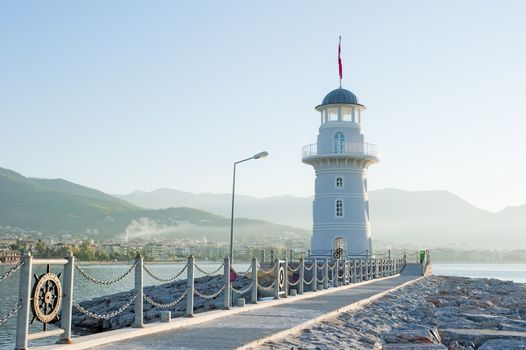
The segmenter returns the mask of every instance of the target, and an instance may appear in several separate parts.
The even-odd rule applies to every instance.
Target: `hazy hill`
[[[526,206],[508,208],[496,214],[482,210],[470,204],[459,197],[447,191],[422,191],[416,192],[393,189],[370,191],[371,224],[374,239],[395,244],[413,244],[431,246],[453,246],[461,248],[526,248]],[[236,196],[236,215],[260,219],[310,229],[312,224],[312,197],[302,198],[288,196],[272,197],[260,199],[248,196]],[[135,204],[152,208],[181,205],[198,208],[228,217],[230,209],[230,194],[196,194],[168,189],[160,189],[152,192],[136,192],[119,197]]]
[[[228,240],[230,219],[200,210],[182,207],[155,210],[141,208],[107,194],[63,180],[52,180],[27,178],[11,170],[0,168],[0,226],[9,226],[52,233],[83,233],[96,231],[99,237],[122,237],[127,230],[130,237],[154,235],[159,234],[184,237],[196,236],[200,238],[205,236],[209,239]],[[238,239],[272,239],[291,238],[304,240],[308,238],[308,231],[258,220],[240,219],[236,221],[236,231]]]

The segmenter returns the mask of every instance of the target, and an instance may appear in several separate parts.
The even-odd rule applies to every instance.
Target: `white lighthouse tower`
[[[302,162],[313,166],[316,175],[315,182],[315,196],[313,204],[313,235],[311,241],[311,254],[315,256],[326,256],[330,254],[339,257],[368,257],[372,251],[372,242],[369,219],[369,206],[367,184],[367,170],[370,165],[379,162],[379,152],[377,146],[365,142],[361,124],[363,111],[367,108],[358,102],[356,95],[344,88],[335,89],[326,95],[321,104],[315,107],[316,111],[320,112],[321,122],[316,144],[306,145],[302,151]]]

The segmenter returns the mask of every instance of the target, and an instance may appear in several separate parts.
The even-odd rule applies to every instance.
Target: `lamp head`
[[[254,159],[257,159],[265,157],[269,155],[269,153],[265,151],[264,151],[262,152],[261,152],[253,156]]]

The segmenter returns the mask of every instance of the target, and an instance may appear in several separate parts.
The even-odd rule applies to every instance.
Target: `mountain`
[[[373,239],[397,245],[451,246],[466,248],[500,248],[513,249],[526,247],[526,205],[518,207],[510,207],[498,213],[492,213],[473,206],[456,195],[446,191],[407,191],[396,189],[384,189],[369,192]],[[236,216],[255,218],[311,230],[312,224],[312,197],[304,198],[285,196],[264,198],[260,199],[248,196],[236,196]],[[173,206],[185,206],[197,208],[221,215],[228,216],[230,212],[230,194],[196,194],[169,189],[160,189],[150,192],[138,191],[118,197],[134,204],[151,208],[159,208]]]
[[[312,227],[312,197],[304,198],[289,196],[288,195],[263,198],[257,198],[249,196],[240,195],[236,195],[235,202],[235,211],[236,217],[254,218],[291,226],[310,230]],[[162,188],[151,192],[137,191],[133,192],[127,195],[114,195],[117,197],[141,207],[155,209],[183,206],[207,211],[219,215],[230,217],[231,213],[231,194],[213,194],[209,193],[199,194],[195,194],[172,189]]]
[[[230,220],[224,217],[196,209],[182,207],[159,209],[145,209],[99,191],[59,179],[53,180],[27,178],[11,170],[0,168],[0,226],[7,226],[39,231],[51,234],[66,233],[87,233],[103,238],[123,237],[126,231],[130,238],[152,235],[166,235],[182,237],[206,237],[213,240],[227,240],[230,232]],[[268,239],[299,239],[304,241],[308,239],[308,232],[304,230],[260,220],[238,219],[236,223],[236,236],[239,240]]]

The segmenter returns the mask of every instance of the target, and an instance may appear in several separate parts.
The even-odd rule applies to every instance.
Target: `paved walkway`
[[[338,289],[333,292],[306,299],[300,299],[292,301],[295,297],[290,297],[291,302],[230,315],[188,327],[172,330],[96,347],[91,349],[98,350],[121,350],[158,349],[162,350],[173,349],[214,349],[236,349],[280,333],[283,334],[291,329],[299,329],[324,317],[329,314],[351,309],[358,306],[372,297],[379,296],[390,290],[420,277],[414,275],[404,274],[404,275],[391,278],[378,280],[348,288]]]

